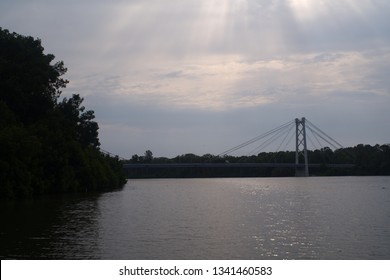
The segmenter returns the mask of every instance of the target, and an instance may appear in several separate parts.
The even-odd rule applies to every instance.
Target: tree
[[[138,155],[137,154],[133,154],[135,155],[132,155],[132,157],[130,161],[132,163],[138,163],[140,160]]]
[[[19,119],[24,123],[30,124],[47,115],[52,110],[58,99],[61,93],[61,89],[65,87],[68,81],[60,77],[67,71],[62,61],[52,64],[55,56],[51,54],[45,54],[40,40],[29,36],[24,36],[4,30],[0,27],[0,53],[1,57],[0,62],[0,100],[5,102],[10,109],[15,112]]]
[[[148,151],[145,151],[144,158],[144,162],[149,163],[151,163],[153,159],[153,154],[150,150],[146,150]]]
[[[84,146],[88,146],[99,147],[100,143],[98,137],[98,130],[99,128],[97,123],[92,120],[96,117],[94,115],[94,111],[91,110],[85,111],[85,107],[81,105],[84,99],[79,96],[78,94],[74,94],[70,99],[64,98],[62,102],[57,106],[62,113],[69,127],[73,127],[74,131],[73,132],[77,140]]]
[[[46,193],[54,193],[84,191],[89,190],[107,190],[121,186],[125,183],[124,173],[119,159],[103,155],[99,150],[98,125],[94,120],[94,112],[82,106],[83,99],[77,94],[58,102],[62,88],[66,87],[67,81],[61,77],[66,71],[63,62],[52,63],[55,55],[45,54],[40,40],[16,34],[0,28],[0,183],[0,197],[20,197]]]

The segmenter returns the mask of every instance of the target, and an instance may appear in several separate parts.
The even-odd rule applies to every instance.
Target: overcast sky
[[[186,153],[204,154],[208,153],[217,154],[293,119],[304,116],[343,145],[390,143],[390,1],[386,0],[144,0],[69,0],[65,1],[47,0],[1,0],[0,5],[0,26],[11,31],[40,38],[46,53],[52,53],[68,67],[67,78],[70,82],[63,96],[77,93],[84,97],[86,108],[94,110],[99,124],[101,145],[103,149],[127,158],[150,149],[154,155],[171,157]]]

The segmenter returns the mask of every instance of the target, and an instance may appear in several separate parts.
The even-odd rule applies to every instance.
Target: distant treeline
[[[310,164],[319,164],[319,167],[309,169],[310,175],[325,176],[340,176],[351,175],[355,176],[378,175],[390,175],[390,144],[378,145],[373,146],[360,144],[354,147],[338,149],[334,151],[327,147],[308,152],[308,159]],[[294,168],[277,167],[255,168],[240,168],[231,167],[227,168],[144,168],[127,170],[127,178],[180,177],[247,177],[294,176],[295,172]],[[137,164],[163,164],[186,163],[295,163],[295,151],[265,152],[251,156],[216,156],[211,154],[207,154],[200,156],[193,154],[186,154],[171,158],[160,157],[158,158],[154,157],[152,152],[148,149],[143,156],[134,155],[126,163]],[[353,164],[353,168],[336,168],[329,166],[331,164]]]
[[[32,196],[38,194],[110,190],[121,186],[126,182],[121,163],[118,159],[102,154],[99,149],[98,125],[94,120],[94,112],[82,106],[83,98],[76,94],[69,98],[59,99],[62,90],[69,82],[61,77],[67,72],[63,62],[52,63],[55,55],[43,53],[44,49],[40,40],[16,34],[0,28],[0,197],[14,198]]]

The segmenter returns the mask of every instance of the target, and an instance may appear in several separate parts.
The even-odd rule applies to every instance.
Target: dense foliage
[[[0,197],[21,197],[47,193],[58,193],[97,190],[109,190],[123,185],[125,180],[122,171],[122,166],[118,159],[107,156],[99,151],[98,125],[94,120],[94,112],[82,106],[83,98],[76,94],[59,102],[61,91],[66,85],[67,81],[61,77],[67,70],[62,62],[52,63],[55,55],[45,54],[40,40],[16,34],[0,28]]]
[[[228,163],[295,163],[295,152],[291,151],[279,152],[264,152],[257,155],[249,156],[223,156],[223,157],[207,154],[200,156],[193,154],[186,154],[171,158],[147,158],[147,155],[153,154],[148,150],[144,156],[133,155],[127,163],[136,164],[150,164],[189,163],[227,163],[227,168],[209,168],[205,167],[195,168],[140,168],[127,170],[127,176],[131,178],[142,177],[235,177],[258,176],[294,176],[295,172],[294,168],[277,167],[261,168],[246,168],[228,167]],[[390,175],[390,144],[370,146],[361,144],[354,147],[339,149],[334,151],[326,147],[318,150],[308,151],[309,164],[320,164],[315,168],[311,167],[309,171],[311,175],[327,176],[332,175]],[[352,168],[335,168],[328,165],[331,164],[353,164]]]

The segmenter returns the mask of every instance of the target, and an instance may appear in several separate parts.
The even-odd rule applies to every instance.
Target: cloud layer
[[[227,148],[296,117],[306,116],[345,145],[364,143],[372,144],[390,142],[389,112],[390,98],[390,81],[387,76],[390,71],[390,2],[385,0],[338,1],[278,0],[179,0],[161,1],[157,0],[109,1],[1,1],[0,6],[0,26],[16,32],[41,38],[46,49],[65,62],[69,69],[67,76],[71,82],[65,94],[76,92],[86,97],[87,106],[95,109],[101,127],[100,131],[103,148],[125,157],[151,149],[157,155],[171,156],[187,152],[216,154]]]

